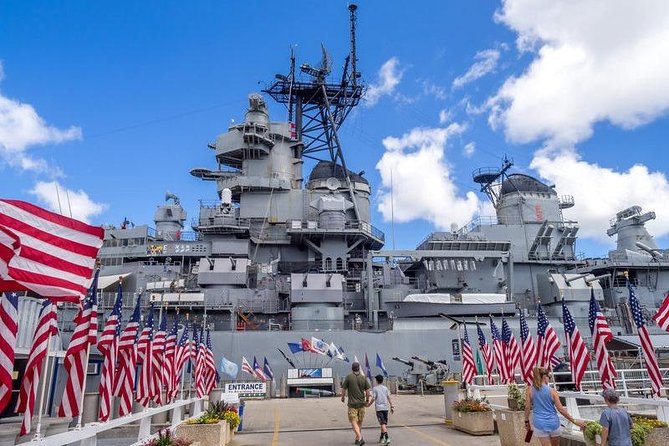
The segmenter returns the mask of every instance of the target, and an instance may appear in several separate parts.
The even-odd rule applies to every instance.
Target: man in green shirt
[[[345,378],[342,387],[341,401],[344,402],[347,395],[348,397],[348,418],[355,434],[355,444],[360,446],[365,444],[361,431],[361,428],[365,413],[365,408],[368,402],[371,398],[371,386],[364,375],[360,371],[360,365],[357,361],[352,364],[352,373]]]

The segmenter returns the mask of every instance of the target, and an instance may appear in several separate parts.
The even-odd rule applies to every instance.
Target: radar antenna
[[[306,157],[320,161],[318,153],[327,152],[327,159],[332,162],[333,177],[336,173],[337,165],[342,166],[358,220],[359,215],[352,185],[337,132],[352,109],[359,104],[365,88],[358,81],[360,75],[357,71],[356,40],[356,15],[357,5],[351,3],[348,7],[350,15],[350,51],[345,60],[340,82],[336,83],[326,79],[331,72],[331,58],[322,44],[322,61],[315,67],[305,63],[299,66],[300,72],[312,78],[308,81],[295,80],[295,58],[291,49],[291,66],[289,75],[276,75],[273,84],[263,91],[276,101],[287,106],[290,120],[295,119],[297,138],[301,143],[295,150],[296,158]]]
[[[513,166],[513,161],[509,159],[505,156],[503,160],[501,168],[487,167],[477,169],[472,173],[473,181],[481,185],[480,192],[485,192],[488,197],[496,210],[499,197],[499,191],[502,181],[506,175],[507,170]]]

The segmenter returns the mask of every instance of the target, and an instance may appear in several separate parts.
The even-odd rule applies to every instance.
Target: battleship
[[[264,91],[249,95],[244,117],[204,147],[212,153],[212,165],[189,170],[193,178],[212,184],[211,199],[199,201],[199,214],[190,220],[177,195],[169,192],[155,211],[153,224],[134,225],[126,219],[120,226],[105,226],[105,238],[100,254],[100,313],[110,310],[118,283],[122,282],[125,320],[139,297],[146,308],[152,302],[168,317],[204,321],[212,330],[215,353],[238,362],[242,355],[267,356],[280,376],[289,366],[276,349],[312,336],[335,342],[351,357],[377,353],[397,360],[387,365],[390,374],[400,375],[421,365],[440,364],[441,375],[459,371],[459,327],[463,321],[508,316],[515,331],[514,316],[523,311],[534,330],[537,304],[539,300],[562,338],[561,305],[564,300],[587,339],[587,306],[592,292],[600,303],[622,351],[637,351],[627,298],[626,277],[636,286],[644,311],[651,316],[669,290],[669,252],[659,248],[644,225],[656,215],[633,205],[614,216],[607,234],[617,239],[617,247],[604,258],[583,258],[577,254],[579,220],[565,215],[574,205],[574,197],[558,194],[557,188],[529,175],[513,172],[513,161],[505,159],[501,166],[476,170],[471,177],[494,206],[495,215],[478,217],[467,225],[430,234],[413,249],[384,250],[385,236],[372,223],[373,189],[363,172],[350,171],[338,131],[365,94],[356,52],[356,5],[350,5],[350,49],[336,82],[327,49],[318,65],[299,64],[291,53],[288,74],[278,74]],[[329,365],[341,376],[349,366],[336,360]],[[658,352],[669,344],[662,340]],[[300,357],[305,367],[310,359]]]

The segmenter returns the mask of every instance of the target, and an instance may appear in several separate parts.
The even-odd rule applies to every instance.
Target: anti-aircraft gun
[[[398,387],[401,390],[416,390],[418,382],[422,379],[423,374],[415,372],[415,362],[413,361],[397,357],[392,357],[392,360],[399,362],[409,367],[399,378]]]
[[[440,391],[442,388],[441,383],[447,376],[450,370],[450,369],[446,361],[434,361],[416,356],[412,356],[411,359],[417,361],[425,366],[426,370],[423,376],[422,381],[426,389],[436,391]]]

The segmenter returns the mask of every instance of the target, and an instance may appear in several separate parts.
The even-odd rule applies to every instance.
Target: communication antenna
[[[513,165],[513,160],[508,159],[505,155],[501,168],[487,167],[476,169],[472,174],[473,181],[481,185],[480,191],[486,193],[495,208],[497,208],[499,197],[499,192],[503,179],[507,176],[506,173]]]
[[[295,79],[295,56],[291,47],[291,67],[288,75],[277,74],[273,83],[263,91],[279,103],[287,105],[289,120],[295,119],[297,139],[300,143],[295,146],[295,158],[305,157],[320,161],[324,151],[326,160],[332,163],[332,176],[337,176],[338,164],[342,168],[354,207],[356,218],[360,219],[359,213],[349,172],[347,168],[338,134],[338,130],[354,107],[358,105],[363,95],[364,88],[358,81],[356,46],[356,17],[357,5],[351,3],[348,7],[350,18],[350,49],[345,61],[340,82],[333,82],[327,78],[331,73],[331,59],[324,45],[321,45],[322,57],[318,65],[314,66],[304,63],[299,66],[299,71],[308,77],[308,81]]]

